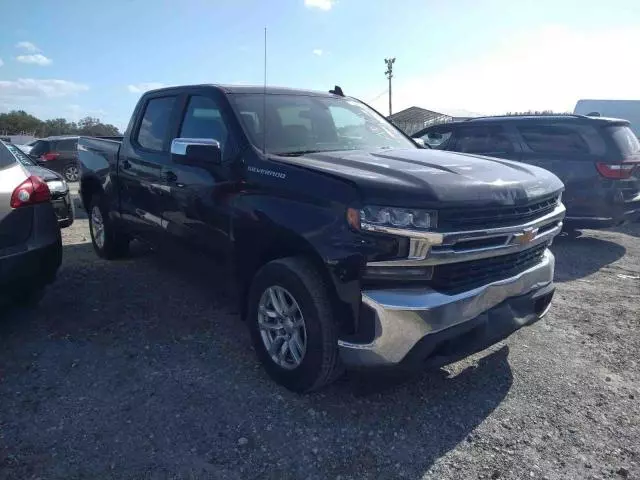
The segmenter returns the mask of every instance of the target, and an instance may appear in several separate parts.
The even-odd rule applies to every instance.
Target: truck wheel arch
[[[347,323],[352,322],[349,308],[340,301],[335,288],[335,284],[322,258],[312,246],[303,239],[290,234],[286,239],[279,235],[270,241],[261,244],[257,251],[255,241],[251,245],[251,250],[241,247],[236,250],[234,259],[237,276],[241,318],[245,321],[247,313],[247,304],[246,299],[254,276],[263,266],[274,260],[290,257],[302,257],[309,261],[317,270],[328,287],[335,318],[341,329],[348,326]],[[248,256],[247,252],[252,252]],[[238,245],[242,245],[241,241]]]
[[[88,204],[93,196],[97,193],[103,193],[102,183],[95,177],[91,176],[85,176],[81,179],[80,186],[80,195],[82,203],[83,208],[86,212]]]

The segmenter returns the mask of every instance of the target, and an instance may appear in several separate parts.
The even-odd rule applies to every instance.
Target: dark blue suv
[[[602,228],[640,219],[640,142],[629,127],[629,122],[625,120],[574,115],[536,115],[532,116],[514,116],[484,117],[430,126],[412,135],[421,139],[432,148],[508,159],[543,167],[558,176],[565,184],[563,202],[567,209],[565,228],[570,232],[582,228]]]

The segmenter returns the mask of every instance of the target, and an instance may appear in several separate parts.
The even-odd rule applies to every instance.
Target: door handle
[[[168,170],[162,170],[161,175],[163,180],[170,183],[174,183],[177,182],[178,178],[176,174],[172,171]]]
[[[132,165],[131,164],[129,161],[130,160],[125,159],[122,163],[122,168],[126,170],[130,169]]]

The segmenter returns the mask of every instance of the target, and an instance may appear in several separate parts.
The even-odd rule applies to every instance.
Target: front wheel
[[[338,354],[337,335],[327,286],[312,263],[303,258],[290,257],[272,261],[264,266],[255,276],[249,294],[248,321],[254,347],[261,362],[269,375],[278,383],[293,391],[302,392],[316,390],[334,381],[342,371]]]
[[[129,237],[118,229],[109,218],[108,213],[108,208],[102,195],[96,194],[91,199],[88,210],[89,214],[89,225],[93,248],[100,257],[107,259],[114,259],[123,257],[128,254],[130,241]]]

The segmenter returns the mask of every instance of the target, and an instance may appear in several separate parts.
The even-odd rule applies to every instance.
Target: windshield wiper
[[[317,150],[303,150],[287,152],[279,152],[273,153],[274,155],[283,156],[298,156],[315,153],[319,153],[331,151],[332,150],[319,150],[315,149]]]

